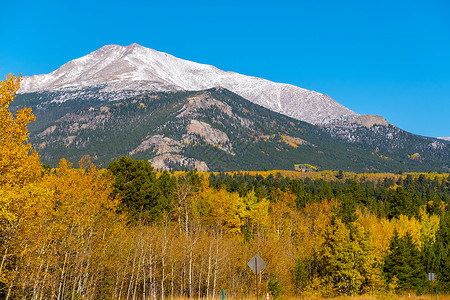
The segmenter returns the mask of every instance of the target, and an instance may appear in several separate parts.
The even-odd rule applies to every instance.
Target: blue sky
[[[94,1],[12,1],[0,0],[1,8],[0,77],[8,73],[31,75],[51,72],[70,60],[83,56],[107,44],[129,45],[134,42],[185,59],[213,65],[221,69],[264,78],[274,81],[288,83],[327,94],[345,106],[361,114],[379,114],[400,128],[416,134],[430,136],[450,136],[450,0],[407,1],[344,1],[319,0],[303,1],[193,1]]]

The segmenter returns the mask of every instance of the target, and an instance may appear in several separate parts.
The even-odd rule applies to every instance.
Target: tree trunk
[[[216,284],[217,280],[218,266],[218,260],[219,246],[218,235],[216,238],[216,252],[214,268],[214,272],[213,289],[213,298],[217,297],[216,296]]]
[[[174,263],[172,260],[171,267],[171,299],[173,300],[174,298]]]
[[[6,298],[4,299],[7,300],[8,300],[11,294],[12,289],[14,284],[14,280],[12,280],[10,285],[9,286]],[[15,270],[17,273],[18,267],[16,264]]]
[[[118,299],[121,299],[122,297],[122,292],[125,280],[126,274],[127,269],[130,257],[131,251],[131,249],[129,249],[126,261],[125,267],[123,271],[123,273],[121,285],[118,297]]]
[[[142,245],[141,248],[141,258],[139,258],[137,270],[136,279],[134,286],[133,294],[133,298],[131,299],[135,300],[136,299],[136,295],[138,283],[139,273],[140,275],[141,264],[141,260],[143,256],[144,258],[144,246]],[[143,244],[141,242],[141,238],[139,241],[139,244]]]
[[[208,264],[207,280],[206,281],[206,298],[209,299],[210,282],[211,270],[212,248],[212,244],[210,241],[209,246]]]
[[[126,299],[128,300],[130,296],[134,281],[134,274],[136,265],[137,249],[137,245],[135,245],[135,248],[133,260],[133,264],[132,269],[131,276],[127,291],[127,295]]]
[[[192,244],[190,248],[189,261],[189,295],[188,295],[190,299],[192,296],[192,273],[193,255],[193,247]]]
[[[9,248],[9,244],[8,247],[7,245],[3,256],[2,259],[0,266],[0,274],[2,274],[3,266],[6,259]]]
[[[161,300],[164,300],[164,290],[165,272],[166,260],[165,260],[167,245],[167,233],[168,227],[167,229],[168,223],[167,225],[168,220],[165,220],[164,228],[164,232],[162,249],[161,258],[162,268],[161,287]]]
[[[66,252],[64,261],[61,276],[61,281],[59,286],[58,295],[57,299],[60,300],[62,295],[60,294],[64,293],[63,289],[66,287],[64,286],[65,280],[65,269],[67,261],[68,256],[68,252]]]

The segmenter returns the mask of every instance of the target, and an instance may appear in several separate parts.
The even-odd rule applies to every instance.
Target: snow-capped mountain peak
[[[177,58],[169,54],[144,47],[137,44],[132,44],[128,46],[107,45],[83,57],[70,61],[51,73],[24,77],[19,93],[24,93],[63,90],[75,90],[87,87],[99,86],[105,92],[116,92],[122,90],[152,91],[189,90],[202,90],[214,87],[224,87],[253,102],[270,109],[300,120],[315,124],[322,124],[337,120],[346,120],[354,118],[359,115],[341,105],[326,95],[287,84],[273,82],[260,78],[220,70],[213,66],[189,61]]]

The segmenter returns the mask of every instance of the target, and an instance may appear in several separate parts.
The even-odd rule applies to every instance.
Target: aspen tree
[[[27,125],[35,119],[29,108],[23,108],[14,112],[9,111],[9,107],[19,89],[21,77],[16,77],[8,74],[0,84],[0,208],[0,287],[3,285],[7,286],[7,298],[15,293],[15,289],[22,285],[21,291],[25,291],[24,282],[17,281],[17,273],[25,281],[29,278],[33,278],[32,274],[27,274],[32,270],[27,257],[34,251],[35,247],[28,246],[28,240],[20,238],[18,233],[30,231],[25,227],[28,220],[34,224],[38,224],[31,217],[33,212],[36,212],[38,217],[43,216],[42,211],[45,201],[41,204],[37,201],[44,200],[50,194],[46,189],[42,189],[35,183],[39,180],[41,173],[41,165],[37,153],[31,149],[31,145],[27,143],[28,135]],[[39,205],[39,210],[34,209],[35,204]],[[24,269],[18,267],[23,263]]]

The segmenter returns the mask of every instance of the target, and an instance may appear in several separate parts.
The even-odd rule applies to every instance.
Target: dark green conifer
[[[383,271],[388,280],[392,280],[395,275],[399,281],[400,289],[406,291],[413,290],[419,293],[422,292],[426,282],[426,275],[427,273],[421,259],[421,253],[415,243],[413,242],[412,237],[408,231],[403,237],[400,238],[396,230],[389,246],[388,254],[385,258],[383,269]]]
[[[401,215],[405,215],[409,217],[413,216],[414,210],[412,205],[412,201],[411,196],[403,187],[397,187],[397,188],[393,194],[392,193],[391,199],[389,217],[392,218],[396,218],[400,216]]]
[[[342,195],[341,200],[341,205],[338,210],[336,214],[337,217],[341,219],[343,223],[349,226],[349,224],[357,220],[358,219],[358,215],[356,214],[356,210],[357,204],[355,200],[355,198],[350,195]]]
[[[441,289],[450,290],[450,211],[446,211],[448,212],[443,213],[440,220],[439,228],[436,234],[436,240],[434,245],[437,262],[436,275],[437,275],[438,285]]]
[[[122,198],[122,205],[124,210],[127,210],[132,220],[153,221],[160,220],[163,215],[169,208],[169,203],[168,199],[174,182],[170,178],[170,173],[163,174],[162,178],[157,181],[156,173],[148,160],[137,160],[125,157],[122,157],[116,161],[112,162],[108,165],[108,169],[115,175],[116,179],[114,187],[113,195],[120,194]]]

